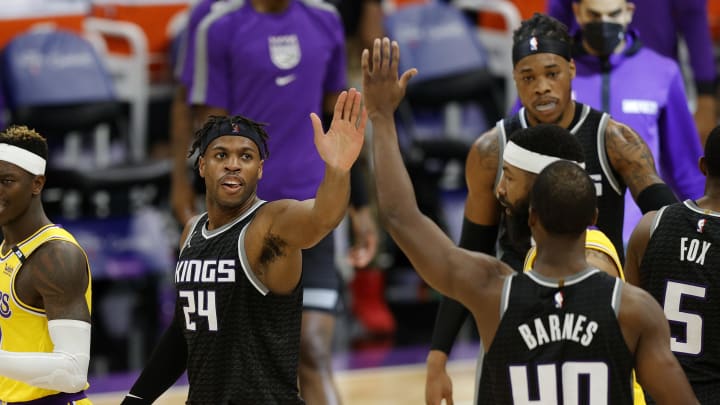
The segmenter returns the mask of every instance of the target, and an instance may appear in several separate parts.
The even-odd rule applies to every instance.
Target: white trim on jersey
[[[615,313],[616,317],[618,316],[620,308],[621,300],[621,294],[623,285],[623,281],[619,278],[616,278],[612,294],[611,305]]]
[[[253,271],[246,253],[244,246],[245,236],[252,221],[244,226],[238,238],[238,255],[240,259],[240,263],[243,271],[246,277],[255,288],[259,292],[264,296],[268,294],[269,290],[257,277]]]
[[[603,113],[598,126],[597,141],[597,148],[599,161],[603,172],[608,182],[617,194],[621,196],[623,195],[622,188],[618,180],[613,173],[611,164],[607,155],[606,144],[606,130],[610,117],[607,113]]]
[[[193,83],[190,96],[190,100],[191,104],[198,104],[202,105],[206,104],[208,79],[208,49],[207,36],[209,28],[215,21],[228,14],[239,9],[245,4],[245,0],[229,0],[215,2],[212,6],[210,12],[200,22],[196,31],[193,79]]]
[[[531,269],[525,273],[530,278],[537,283],[543,286],[551,288],[559,288],[559,279],[556,279],[544,276]],[[568,286],[576,284],[601,271],[596,268],[588,268],[578,273],[563,279],[564,285]]]
[[[319,308],[329,310],[334,310],[337,306],[339,295],[337,290],[324,288],[305,288],[303,292],[303,307]]]

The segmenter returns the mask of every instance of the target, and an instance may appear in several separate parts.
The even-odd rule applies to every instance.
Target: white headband
[[[0,161],[3,161],[11,163],[29,172],[34,175],[45,175],[46,160],[36,154],[16,146],[5,143],[0,143]]]
[[[554,162],[567,159],[546,155],[531,151],[524,148],[509,140],[503,154],[503,160],[507,163],[526,171],[536,174],[538,174],[547,166]],[[585,164],[580,162],[570,161],[585,169]]]

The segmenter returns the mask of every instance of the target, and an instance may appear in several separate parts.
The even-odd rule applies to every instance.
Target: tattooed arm
[[[86,257],[78,247],[70,243],[61,241],[52,241],[44,244],[29,256],[16,277],[15,288],[18,298],[24,303],[35,308],[44,309],[48,319],[48,331],[53,344],[53,352],[11,352],[0,349],[0,375],[42,388],[71,393],[82,390],[86,386],[90,347],[90,313],[85,297],[85,292],[90,280]]]
[[[614,170],[618,172],[629,189],[636,203],[643,213],[654,210],[677,201],[676,197],[671,190],[658,175],[652,154],[640,136],[629,127],[611,119],[606,130],[605,146],[609,160]]]

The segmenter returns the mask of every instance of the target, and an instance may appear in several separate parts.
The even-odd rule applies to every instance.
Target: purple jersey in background
[[[673,190],[680,200],[700,197],[704,190],[704,178],[697,165],[702,150],[694,120],[689,110],[681,72],[676,62],[663,56],[639,43],[635,32],[631,29],[626,35],[626,46],[624,51],[610,56],[608,65],[604,67],[599,58],[588,54],[577,44],[573,49],[573,59],[576,65],[576,75],[572,82],[573,98],[600,111],[608,112],[614,120],[633,128],[647,144],[654,157],[657,170],[661,177]],[[623,237],[625,244],[642,215],[629,191],[626,195]],[[522,107],[518,99],[511,112],[516,112]],[[576,35],[575,42],[581,41]],[[609,102],[604,106],[603,99]]]
[[[617,121],[627,125],[637,132],[647,144],[654,157],[659,174],[681,200],[700,197],[704,190],[704,177],[697,166],[698,160],[702,153],[699,138],[693,118],[689,110],[681,72],[674,60],[662,56],[650,49],[639,44],[634,34],[631,30],[626,36],[626,47],[624,51],[610,55],[608,70],[604,70],[601,61],[598,57],[584,53],[581,46],[576,46],[573,52],[576,68],[576,76],[572,83],[574,98],[599,110],[607,112]],[[626,243],[642,214],[628,191],[626,198],[624,228],[624,240]],[[603,105],[603,92],[610,105]]]
[[[232,115],[239,114],[267,124],[269,157],[265,162],[262,179],[258,182],[258,197],[269,201],[286,198],[303,199],[313,198],[324,174],[325,165],[315,148],[310,113],[322,115],[324,94],[342,91],[346,85],[346,67],[343,28],[338,14],[334,7],[318,0],[292,0],[285,11],[275,14],[257,13],[249,1],[228,1],[217,4],[201,23],[196,34],[195,67],[190,103],[226,109]]]
[[[667,57],[678,60],[677,36],[683,36],[689,50],[690,62],[699,93],[713,94],[714,84],[717,77],[713,55],[713,48],[710,34],[707,11],[707,0],[628,0],[636,5],[630,27],[637,30],[642,41],[646,46]],[[573,13],[572,4],[574,0],[548,0],[547,13],[567,25],[572,34],[579,29]]]
[[[187,25],[183,33],[182,43],[176,63],[174,77],[190,91],[194,73],[194,68],[195,38],[197,29],[202,19],[210,12],[212,5],[216,0],[200,0],[190,9],[188,21]]]

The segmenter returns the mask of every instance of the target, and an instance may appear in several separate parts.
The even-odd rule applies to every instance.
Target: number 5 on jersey
[[[197,317],[206,317],[209,331],[217,331],[217,321],[215,299],[215,291],[200,291],[179,291],[179,298],[186,300],[183,310],[185,319],[186,329],[194,331],[198,329],[196,323],[192,318]]]

